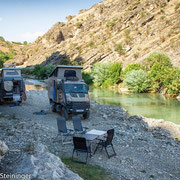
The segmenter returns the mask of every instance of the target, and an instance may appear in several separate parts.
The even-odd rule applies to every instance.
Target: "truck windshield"
[[[87,85],[83,84],[66,84],[64,85],[65,89],[65,93],[86,93],[87,94],[88,93],[88,89]]]

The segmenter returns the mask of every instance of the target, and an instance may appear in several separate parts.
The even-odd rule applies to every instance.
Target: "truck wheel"
[[[83,113],[83,118],[86,119],[88,119],[90,115],[90,112],[89,111],[87,112],[84,114]]]
[[[18,102],[19,104],[22,103],[22,97]]]
[[[56,105],[50,98],[49,100],[51,108],[52,113],[53,112],[56,112]]]
[[[51,107],[52,112],[56,112],[56,105],[54,104],[52,104]]]
[[[68,119],[68,114],[67,109],[63,107],[62,110],[62,115],[67,121]]]

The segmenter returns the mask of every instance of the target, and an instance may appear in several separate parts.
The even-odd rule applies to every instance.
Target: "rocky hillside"
[[[88,70],[95,62],[113,62],[115,61],[122,62],[124,66],[134,62],[140,62],[152,52],[155,51],[165,52],[171,57],[173,65],[180,66],[180,5],[179,1],[167,0],[106,0],[97,4],[86,10],[81,10],[77,16],[68,16],[65,23],[59,22],[54,25],[46,34],[38,38],[35,42],[24,47],[18,54],[13,61],[18,65],[23,67],[38,64],[45,63],[59,64],[63,59],[68,58],[72,61],[76,61],[84,65],[84,68]]]
[[[20,52],[24,45],[19,44],[14,42],[4,41],[0,40],[0,51],[5,53],[9,53],[13,51],[17,53]]]

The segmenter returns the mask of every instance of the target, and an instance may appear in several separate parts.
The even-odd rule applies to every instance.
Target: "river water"
[[[160,119],[164,119],[164,120],[173,122],[177,124],[180,124],[180,102],[176,100],[171,98],[165,97],[159,94],[149,94],[145,93],[139,94],[140,93],[126,94],[120,94],[110,90],[105,89],[91,88],[90,89],[90,99],[97,102],[101,104],[114,105],[119,105],[123,107],[127,110],[130,115],[140,115],[151,118]],[[26,90],[46,90],[46,84],[37,80],[25,80],[26,86]]]

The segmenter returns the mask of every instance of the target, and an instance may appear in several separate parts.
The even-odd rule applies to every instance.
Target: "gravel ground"
[[[89,127],[89,129],[107,130],[111,128],[115,128],[115,135],[113,143],[117,155],[109,159],[104,151],[100,152],[98,151],[89,161],[90,164],[99,165],[112,174],[113,179],[122,180],[131,179],[136,180],[152,179],[173,180],[180,179],[180,143],[173,138],[179,138],[180,130],[180,126],[160,121],[134,116],[129,116],[124,109],[119,106],[110,106],[97,104],[96,102],[91,102],[91,114],[89,119],[82,121],[83,125]],[[21,106],[10,107],[9,105],[1,105],[0,108],[0,139],[5,141],[10,150],[16,148],[23,149],[23,152],[32,151],[33,145],[39,142],[48,146],[49,151],[59,156],[60,155],[71,156],[73,147],[71,144],[62,146],[59,137],[57,137],[57,130],[56,119],[60,114],[51,112],[47,96],[47,91],[27,91],[27,101],[23,102]],[[12,172],[18,164],[18,162],[6,164],[7,160],[1,161],[1,171]],[[39,112],[42,110],[48,114],[44,115],[35,115],[34,112]],[[72,128],[72,121],[68,119],[67,124],[68,128]],[[176,130],[175,134],[170,132]]]

